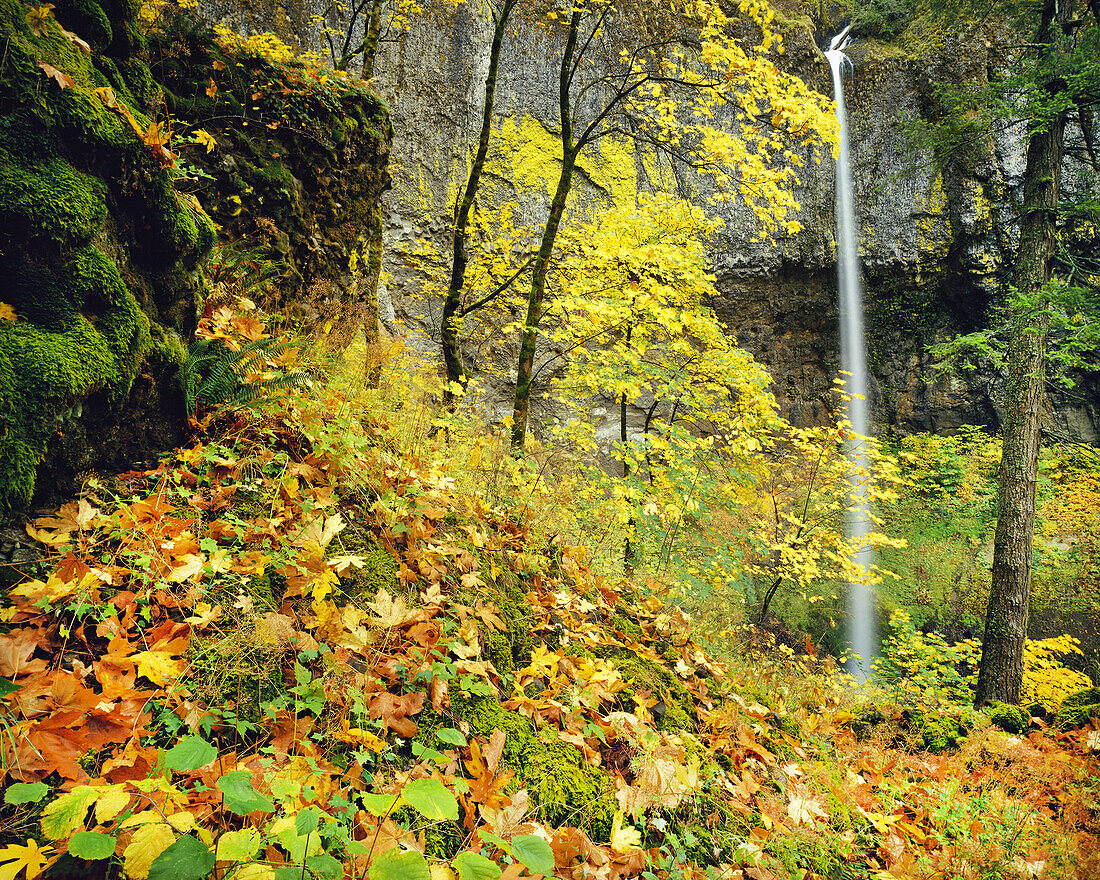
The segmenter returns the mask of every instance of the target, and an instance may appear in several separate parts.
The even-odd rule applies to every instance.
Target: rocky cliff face
[[[908,122],[937,114],[935,84],[982,76],[996,63],[997,47],[981,34],[961,39],[919,29],[891,45],[859,40],[849,51],[854,68],[846,83],[865,286],[873,418],[881,431],[948,430],[964,422],[997,426],[1002,379],[989,364],[958,378],[936,375],[927,346],[982,325],[988,304],[1006,282],[1014,243],[1014,203],[1023,169],[1023,131],[1011,125],[974,149],[968,162],[941,173],[929,152],[911,149],[905,133]],[[463,4],[443,22],[417,24],[381,49],[375,82],[393,111],[395,188],[388,201],[387,248],[392,277],[382,312],[420,330],[426,348],[437,339],[438,310],[418,297],[422,278],[404,269],[404,257],[420,239],[443,240],[478,127],[488,27]],[[712,250],[720,297],[713,306],[741,343],[771,370],[783,412],[797,422],[818,422],[827,416],[831,383],[839,368],[832,166],[807,164],[799,192],[803,232],[793,238],[761,243],[749,212],[736,206],[721,209],[726,228]],[[557,173],[554,47],[541,34],[517,28],[506,43],[497,95],[497,135],[485,200],[515,200],[523,218],[538,223],[549,202],[546,179]],[[653,162],[626,143],[607,143],[584,162],[577,206],[598,206],[648,187]],[[784,21],[787,66],[820,90],[831,91],[826,62],[818,46],[829,26],[796,14]],[[275,2],[258,14],[211,7],[212,13],[245,28],[273,28],[318,50],[309,4]],[[1100,437],[1096,382],[1085,382],[1072,396],[1062,395],[1049,413],[1049,428],[1057,433],[1091,441]]]

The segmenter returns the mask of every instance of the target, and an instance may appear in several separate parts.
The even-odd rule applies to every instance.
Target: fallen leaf
[[[38,66],[48,78],[53,79],[61,89],[74,87],[74,82],[68,75],[45,62],[39,62]]]

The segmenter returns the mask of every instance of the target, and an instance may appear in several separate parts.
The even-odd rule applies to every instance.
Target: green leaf
[[[461,747],[465,747],[469,744],[466,736],[459,730],[451,728],[441,728],[436,731],[436,736],[443,742],[447,744]]]
[[[499,848],[510,856],[512,855],[511,845],[502,838],[483,828],[479,828],[477,832],[483,843],[491,845]]]
[[[217,750],[204,739],[195,735],[185,737],[166,753],[166,763],[171,770],[183,772],[197,769],[208,764],[217,757]]]
[[[542,838],[535,835],[519,835],[512,839],[512,854],[533,873],[540,873],[550,877],[554,875],[555,862],[551,846]]]
[[[246,815],[255,811],[274,812],[274,804],[270,799],[255,790],[251,782],[251,772],[247,770],[238,770],[223,775],[217,782],[217,787],[223,792],[223,800],[225,808],[238,815]]]
[[[252,827],[224,833],[218,838],[216,852],[218,859],[236,861],[248,861],[252,859],[261,846],[263,841],[260,832]]]
[[[39,802],[48,792],[49,788],[45,783],[37,782],[33,783],[13,783],[5,790],[4,803],[14,805]]]
[[[452,863],[460,880],[497,880],[501,874],[501,869],[496,863],[481,854],[468,851],[463,851],[456,856]]]
[[[0,699],[2,699],[22,688],[22,685],[17,685],[13,682],[0,676]]]
[[[191,835],[183,835],[152,861],[148,880],[202,880],[214,869],[215,857],[206,845]]]
[[[295,829],[298,835],[303,836],[317,831],[320,820],[320,811],[314,806],[303,808],[295,818]]]
[[[416,851],[400,852],[394,848],[374,857],[370,863],[369,872],[369,880],[430,880],[430,873],[427,863],[422,855]]]
[[[326,880],[338,880],[344,876],[343,866],[336,858],[326,853],[308,857],[305,861],[307,868],[313,873]]]
[[[74,834],[70,839],[68,845],[69,854],[85,860],[92,861],[110,858],[115,853],[116,840],[113,836],[99,832],[87,831],[82,831]]]
[[[371,793],[364,793],[360,795],[360,800],[364,809],[373,815],[380,818],[388,814],[394,807],[395,803],[399,800],[399,796]]]
[[[420,779],[408,783],[402,791],[402,798],[423,816],[431,821],[458,820],[458,805],[454,795],[437,779]]]
[[[44,835],[51,840],[58,840],[68,837],[82,825],[89,806],[96,800],[102,790],[82,785],[50,802],[45,808],[41,822],[41,828]]]

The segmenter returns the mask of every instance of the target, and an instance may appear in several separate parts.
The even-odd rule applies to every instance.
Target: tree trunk
[[[518,453],[523,450],[527,427],[534,358],[546,284],[554,244],[571,184],[571,178],[577,154],[569,150],[563,157],[562,169],[533,270],[527,313],[520,348],[515,394],[511,440],[511,448]]]
[[[362,299],[364,307],[363,314],[363,330],[365,342],[364,376],[368,387],[377,388],[380,382],[382,365],[381,341],[379,323],[378,290],[382,267],[383,245],[383,231],[380,201],[371,215],[368,227],[367,274],[364,293]]]
[[[562,166],[558,182],[533,268],[527,315],[521,342],[515,392],[513,420],[510,442],[513,453],[522,453],[526,434],[534,358],[547,277],[557,232],[564,212],[577,157],[584,144],[584,136],[580,143],[574,144],[573,137],[570,94],[573,72],[573,59],[582,12],[574,7],[559,70],[559,119],[561,127]]]
[[[1056,240],[1058,193],[1066,113],[1062,112],[1051,119],[1045,130],[1033,132],[1028,141],[1020,238],[1015,274],[1018,304],[1008,356],[998,515],[993,556],[992,583],[975,698],[976,707],[995,702],[1019,703],[1023,669],[1023,650],[1028,624],[1037,465],[1039,448],[1049,314],[1048,299],[1042,289],[1051,279]],[[1058,12],[1055,0],[1046,0],[1038,33],[1040,51],[1051,52],[1052,24]],[[1042,85],[1049,95],[1057,92],[1062,84],[1048,81]]]
[[[484,95],[483,119],[477,149],[462,199],[458,206],[453,233],[453,253],[452,272],[442,314],[441,335],[447,386],[444,393],[445,403],[453,402],[455,394],[451,383],[456,383],[464,389],[468,381],[461,355],[459,334],[462,317],[462,294],[468,259],[466,244],[469,220],[485,164],[491,132],[492,116],[499,61],[506,25],[515,0],[507,0],[495,25]]]

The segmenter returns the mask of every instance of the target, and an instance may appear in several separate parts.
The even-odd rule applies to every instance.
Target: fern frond
[[[293,347],[293,343],[266,338],[249,342],[234,351],[218,339],[205,338],[195,341],[180,372],[181,384],[189,414],[200,407],[217,408],[233,408],[245,405],[289,388],[309,386],[311,378],[306,372],[293,371],[262,379],[253,378],[267,369],[270,364]]]

